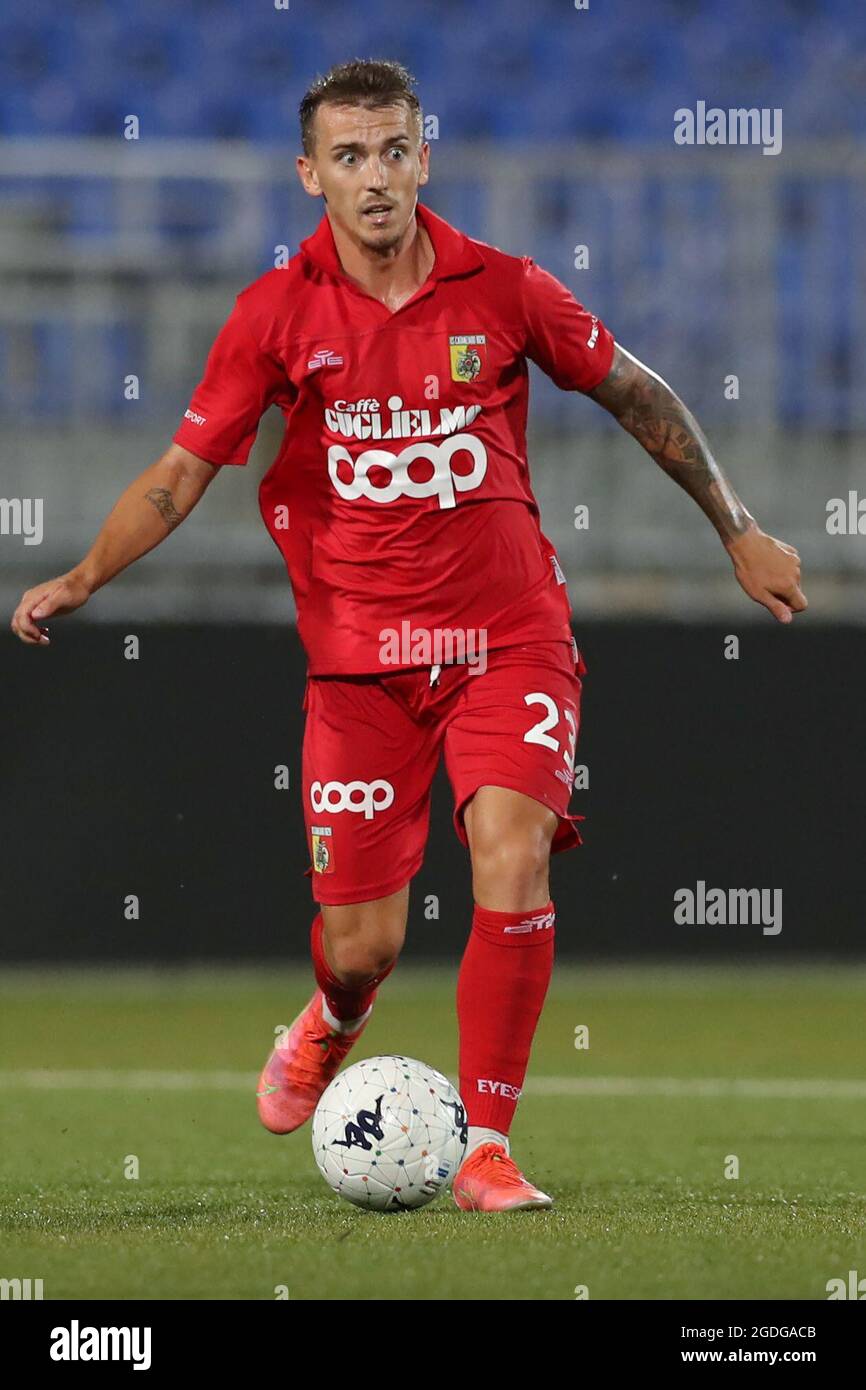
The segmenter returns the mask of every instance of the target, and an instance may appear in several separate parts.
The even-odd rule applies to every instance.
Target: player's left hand
[[[732,559],[737,580],[746,593],[757,602],[763,604],[781,623],[791,623],[795,612],[806,610],[808,603],[800,587],[800,556],[795,548],[764,533],[756,526],[728,543],[726,547]]]

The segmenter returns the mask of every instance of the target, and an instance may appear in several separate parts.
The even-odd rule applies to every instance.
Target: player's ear
[[[296,171],[304,189],[310,196],[320,196],[321,192],[317,172],[304,154],[296,157]]]
[[[430,147],[428,142],[424,142],[421,147],[419,154],[420,169],[419,176],[419,185],[427,184],[429,177],[429,155]]]

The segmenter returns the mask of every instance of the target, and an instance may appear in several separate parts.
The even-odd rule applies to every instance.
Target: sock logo
[[[477,1079],[477,1091],[497,1095],[502,1098],[517,1101],[521,1094],[521,1088],[500,1080]]]
[[[549,910],[535,916],[527,918],[515,925],[506,926],[503,930],[505,934],[524,934],[539,930],[553,929],[555,920],[555,910]]]

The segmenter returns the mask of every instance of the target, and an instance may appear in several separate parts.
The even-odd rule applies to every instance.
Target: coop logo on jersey
[[[456,494],[477,489],[486,475],[488,454],[481,440],[468,433],[454,434],[443,442],[423,441],[410,445],[396,454],[386,449],[367,449],[354,458],[344,445],[332,445],[328,451],[328,472],[335,489],[342,498],[350,501],[362,498],[381,504],[389,503],[401,497],[424,498],[436,496],[441,510],[456,507]],[[469,455],[471,466],[468,471],[455,472],[452,465],[455,455]],[[429,464],[428,476],[419,478],[410,474],[410,465]],[[379,478],[384,472],[386,481],[380,483]]]
[[[486,335],[456,335],[449,337],[449,351],[452,381],[466,383],[477,380],[481,375],[485,364],[486,348]]]
[[[311,826],[312,864],[315,873],[325,874],[334,872],[334,864],[333,847],[331,843],[333,832],[331,827]]]
[[[372,820],[376,812],[389,808],[394,800],[394,788],[388,781],[378,779],[368,783],[356,780],[345,784],[334,780],[323,784],[319,781],[313,782],[310,789],[310,799],[313,810],[317,813],[337,814],[344,811],[363,813],[365,820]]]

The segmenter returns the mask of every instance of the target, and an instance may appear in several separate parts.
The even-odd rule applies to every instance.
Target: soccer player
[[[310,940],[317,990],[265,1065],[258,1087],[259,1118],[275,1134],[302,1126],[369,1020],[378,987],[392,969],[403,944],[411,880],[422,864],[433,774],[443,750],[454,795],[454,828],[471,855],[475,912],[457,983],[460,1089],[466,1109],[468,1151],[452,1187],[459,1208],[488,1211],[550,1206],[551,1198],[525,1178],[510,1154],[509,1133],[553,965],[555,914],[549,886],[549,855],[581,843],[569,809],[584,664],[572,637],[564,574],[540,526],[525,451],[529,358],[563,389],[587,393],[613,416],[699,505],[718,533],[744,591],[785,624],[805,606],[797,551],[763,532],[730,486],[693,417],[667,384],[616,343],[604,324],[528,256],[514,257],[466,236],[417,201],[430,165],[413,78],[396,63],[353,60],[316,81],[302,100],[298,173],[306,193],[324,200],[326,214],[286,267],[268,272],[241,293],[214,346],[171,447],[122,494],[85,559],[70,572],[24,593],[11,624],[24,643],[48,643],[44,620],[72,611],[185,519],[222,467],[245,465],[263,412],[276,403],[286,420],[282,449],[259,487],[262,516],[287,565],[308,663],[302,781],[316,914]]]

